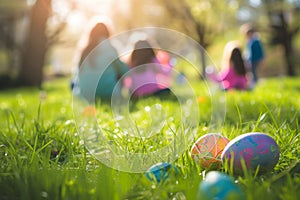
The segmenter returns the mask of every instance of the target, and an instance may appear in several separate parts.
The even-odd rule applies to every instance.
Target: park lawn
[[[189,149],[172,164],[179,168],[179,173],[171,173],[166,181],[159,183],[150,182],[144,174],[121,172],[110,168],[97,161],[84,147],[82,140],[76,128],[68,79],[57,79],[45,83],[42,91],[32,88],[23,88],[5,91],[1,91],[0,96],[0,188],[0,199],[73,199],[189,199],[196,199],[198,186],[202,179],[203,171],[189,156]],[[199,136],[207,133],[211,118],[211,100],[220,96],[225,96],[225,102],[226,114],[222,125],[215,130],[232,139],[241,134],[249,132],[263,132],[272,136],[279,145],[281,152],[279,162],[272,171],[262,175],[247,173],[243,176],[234,177],[245,192],[248,199],[299,199],[300,183],[300,130],[299,126],[300,112],[300,78],[288,78],[282,77],[262,80],[253,91],[240,92],[236,91],[224,92],[216,91],[213,95],[202,91],[206,90],[206,84],[200,81],[193,81],[193,86],[198,97],[200,111]],[[135,113],[139,114],[145,106],[159,103],[173,110],[178,104],[172,100],[151,97],[137,102]],[[101,116],[106,122],[107,127],[115,128],[109,117],[107,105],[103,105]],[[127,141],[118,141],[120,145],[126,145]],[[147,117],[141,114],[141,119]]]

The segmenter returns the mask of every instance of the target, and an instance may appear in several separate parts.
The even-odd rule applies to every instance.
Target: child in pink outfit
[[[238,74],[234,68],[234,66],[229,66],[229,68],[228,68],[222,72],[221,73],[218,81],[222,81],[222,85],[225,90],[236,89],[244,90],[247,89],[247,79],[245,75],[242,75]]]
[[[131,64],[130,62],[131,69],[129,75],[125,81],[125,86],[132,92],[134,97],[140,97],[147,96],[153,94],[157,94],[163,91],[169,91],[170,84],[171,80],[170,76],[172,71],[170,70],[172,69],[170,65],[164,61],[157,60],[162,56],[166,57],[168,53],[160,52],[160,56],[157,56],[148,41],[143,40],[136,42],[134,50],[131,55]]]
[[[208,72],[207,76],[213,80],[222,83],[222,86],[224,90],[238,89],[239,90],[246,90],[248,87],[248,81],[246,77],[246,70],[245,65],[240,48],[232,43],[228,43],[226,47],[224,52],[223,69],[219,74],[215,74],[211,72]]]

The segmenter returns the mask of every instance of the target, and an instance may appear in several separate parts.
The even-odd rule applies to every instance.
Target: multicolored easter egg
[[[169,176],[170,171],[174,170],[177,174],[178,170],[176,167],[169,163],[163,162],[162,162],[154,165],[149,168],[146,173],[146,177],[150,180],[159,183],[162,181],[166,180]]]
[[[212,171],[208,172],[205,178],[200,184],[198,189],[197,198],[199,200],[213,200],[217,199],[228,200],[245,200],[246,198],[245,194],[241,189],[233,180],[231,177],[223,173],[216,171]]]
[[[225,137],[219,134],[215,133],[210,133],[204,135],[197,140],[194,144],[191,149],[191,157],[198,163],[199,163],[202,168],[207,169],[218,169],[220,168],[222,163],[221,158],[222,151],[223,151],[225,147],[229,142],[229,140]]]
[[[232,140],[226,147],[223,152],[221,156],[223,163],[229,167],[229,169],[233,168],[232,169],[234,173],[239,174],[243,173],[243,166],[245,166],[245,169],[254,171],[258,168],[260,173],[266,172],[272,170],[277,163],[279,159],[280,152],[279,148],[277,144],[273,138],[266,134],[257,132],[252,132],[254,133],[249,133],[241,135]]]

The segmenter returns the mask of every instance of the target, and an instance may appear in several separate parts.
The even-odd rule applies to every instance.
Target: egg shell
[[[199,163],[202,168],[207,169],[218,169],[220,168],[222,163],[221,158],[222,151],[229,142],[229,140],[225,137],[218,133],[210,133],[202,136],[194,143],[191,149],[191,157],[198,163]]]
[[[259,165],[259,172],[262,173],[272,170],[277,163],[279,159],[280,151],[278,146],[274,139],[268,135],[263,133],[256,132],[252,133],[249,133],[241,135],[237,137],[230,141],[224,150],[221,157],[224,164],[230,168],[232,167],[233,172],[240,175],[243,171],[242,163],[245,164],[246,169],[255,171]]]
[[[223,173],[216,171],[212,171],[208,172],[205,178],[200,184],[198,189],[197,198],[199,200],[213,200],[217,199],[228,200],[242,200],[246,199],[245,193],[242,190],[234,181],[231,177]]]
[[[176,167],[169,163],[165,162],[161,162],[154,165],[149,168],[146,173],[146,177],[151,181],[156,181],[154,182],[161,183],[159,182],[166,180],[169,176],[169,171],[170,173],[171,169],[174,169],[175,172],[178,172],[178,169]]]

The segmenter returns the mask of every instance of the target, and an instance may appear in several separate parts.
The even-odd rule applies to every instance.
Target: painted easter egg
[[[158,183],[165,180],[169,177],[169,174],[172,170],[176,172],[177,174],[178,170],[176,167],[169,163],[163,162],[162,162],[154,165],[149,168],[146,173],[146,176],[149,180],[154,181]]]
[[[221,158],[222,151],[229,142],[229,140],[225,137],[219,134],[215,133],[210,133],[202,136],[195,142],[191,149],[191,156],[195,161],[195,162],[199,163],[202,168],[207,169],[218,169],[220,168],[222,163]]]
[[[266,172],[273,169],[277,162],[278,162],[279,158],[280,151],[278,146],[274,139],[268,135],[263,133],[253,132],[255,133],[249,133],[238,136],[228,143],[221,156],[223,163],[231,169],[232,167],[233,172],[240,175],[243,171],[243,166],[245,166],[245,169],[254,171],[258,169],[260,173]]]
[[[245,193],[242,190],[234,181],[231,177],[223,173],[216,171],[212,171],[208,172],[205,178],[200,184],[198,189],[197,198],[199,200],[213,200],[217,199],[228,200],[242,200],[246,199]]]

